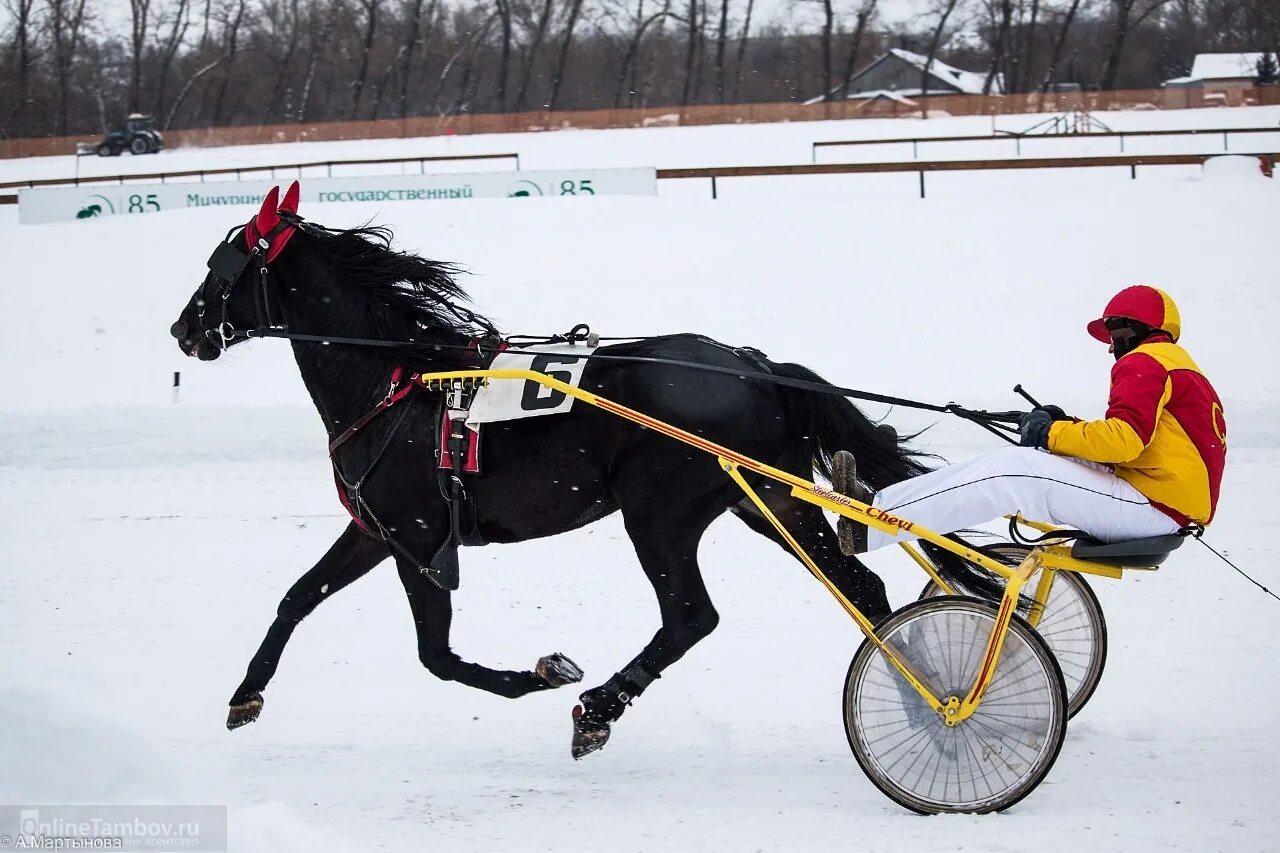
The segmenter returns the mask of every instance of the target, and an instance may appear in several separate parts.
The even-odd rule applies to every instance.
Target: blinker
[[[207,265],[210,270],[221,279],[229,284],[235,283],[240,277],[249,263],[250,255],[243,251],[238,245],[226,242],[218,244],[208,260]]]

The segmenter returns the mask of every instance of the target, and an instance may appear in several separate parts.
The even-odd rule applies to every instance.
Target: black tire
[[[150,141],[143,135],[136,135],[129,141],[129,150],[134,155],[142,155],[150,152]]]
[[[1058,572],[1043,614],[1035,627],[1054,653],[1062,670],[1069,698],[1069,718],[1079,713],[1093,696],[1101,680],[1108,653],[1108,636],[1105,618],[1097,597],[1084,577],[1074,572]],[[994,546],[988,550],[996,553],[998,559],[1015,564],[1021,561],[1031,549],[1026,546],[1010,544]],[[930,579],[920,594],[920,599],[945,595],[944,591]],[[1019,616],[1027,617],[1026,608],[1019,608]]]
[[[110,145],[106,143],[100,143],[97,148],[97,155],[101,157],[106,157],[113,156],[114,153]]]
[[[1067,696],[1058,664],[1046,642],[1017,615],[1011,621],[994,678],[975,714],[955,727],[946,727],[939,714],[928,708],[874,644],[865,640],[853,658],[843,689],[843,714],[847,738],[858,764],[880,791],[903,807],[919,813],[983,813],[1010,808],[1036,788],[1052,768],[1066,735]],[[911,663],[939,697],[962,696],[971,685],[996,617],[996,608],[974,597],[947,596],[919,600],[893,613],[877,627],[877,635]]]

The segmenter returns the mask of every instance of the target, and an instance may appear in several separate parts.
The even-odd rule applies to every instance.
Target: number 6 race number
[[[522,410],[531,412],[557,408],[564,403],[568,395],[562,391],[544,386],[532,380],[526,380],[520,404]],[[530,365],[530,370],[542,373],[567,384],[572,384],[575,378],[573,371],[562,369],[554,369],[555,366],[575,365],[580,359],[570,356],[546,354],[534,357]]]

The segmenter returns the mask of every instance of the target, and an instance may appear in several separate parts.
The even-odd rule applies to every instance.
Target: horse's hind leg
[[[463,660],[450,649],[449,639],[452,615],[451,593],[435,584],[411,561],[397,558],[399,575],[406,592],[416,627],[420,660],[432,674],[443,680],[453,681],[508,698],[517,698],[532,692],[561,686],[582,680],[582,672],[572,661],[558,653],[542,657],[533,671],[512,671],[496,670]]]
[[[756,488],[764,502],[833,584],[875,624],[891,612],[882,580],[854,557],[846,557],[839,551],[837,535],[820,508],[791,496],[788,488],[768,480]],[[777,544],[799,560],[791,547],[749,498],[744,498],[729,510],[749,527]]]
[[[262,692],[275,673],[281,655],[295,627],[323,601],[367,573],[388,556],[388,546],[362,533],[352,522],[315,566],[294,583],[279,604],[277,616],[249,665],[245,678],[231,698],[227,724],[228,729],[234,729],[256,720],[263,706]]]
[[[574,732],[571,753],[576,760],[602,747],[609,737],[611,723],[615,722],[634,698],[640,695],[655,678],[714,630],[720,619],[706,590],[697,561],[697,550],[702,534],[713,519],[722,514],[733,493],[719,489],[690,502],[635,510],[623,505],[624,524],[644,570],[654,588],[663,624],[639,655],[604,684],[581,694],[581,705],[574,710]]]

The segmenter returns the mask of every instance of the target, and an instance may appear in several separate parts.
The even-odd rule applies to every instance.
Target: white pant
[[[1033,448],[1010,447],[894,484],[875,494],[872,504],[877,508],[940,533],[949,533],[1017,513],[1028,519],[1081,530],[1102,541],[1111,542],[1176,533],[1180,524],[1153,506],[1136,488],[1113,474],[1108,468],[1071,457],[1057,456]],[[907,532],[896,537],[872,528],[868,537],[868,550],[919,538]]]

